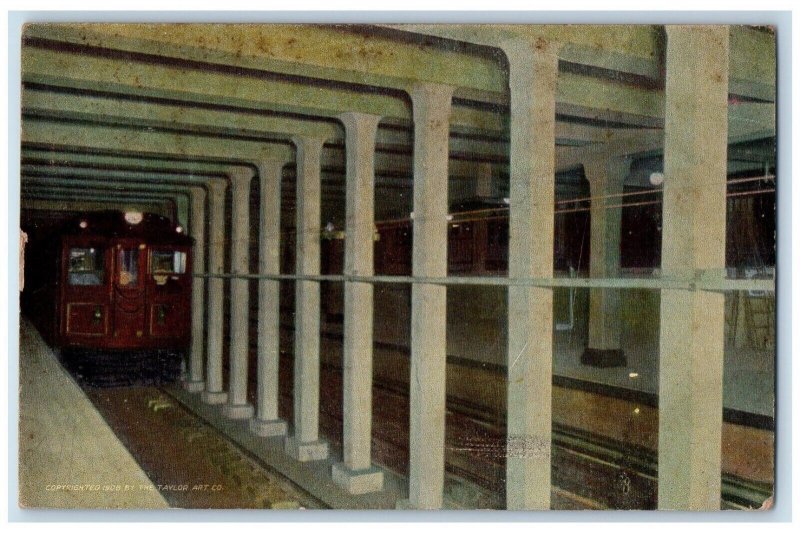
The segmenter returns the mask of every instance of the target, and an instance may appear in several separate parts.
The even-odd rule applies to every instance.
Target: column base
[[[606,349],[586,348],[581,357],[581,364],[601,368],[623,367],[627,365],[627,360],[623,350],[619,349]]]
[[[238,420],[252,418],[254,414],[254,407],[250,404],[236,404],[226,403],[223,407],[222,412],[225,417]]]
[[[279,419],[271,420],[263,420],[256,418],[250,419],[249,430],[256,435],[263,437],[268,437],[285,436],[287,433],[287,423],[284,421]]]
[[[183,380],[182,385],[183,389],[189,392],[194,393],[201,392],[205,390],[205,382],[201,380],[195,381]]]
[[[334,482],[351,494],[358,495],[381,491],[383,488],[383,471],[374,466],[363,470],[352,470],[344,463],[335,463],[332,468],[332,477]]]
[[[226,403],[228,396],[227,392],[221,391],[211,391],[205,390],[202,395],[202,401],[207,404],[212,405],[217,405]]]
[[[328,457],[328,443],[320,440],[309,442],[299,442],[293,437],[288,437],[285,441],[285,450],[288,455],[298,461],[304,462],[324,460]]]

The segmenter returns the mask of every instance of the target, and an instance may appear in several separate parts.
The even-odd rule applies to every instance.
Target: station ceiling
[[[22,197],[73,200],[63,181],[73,179],[89,193],[103,195],[111,183],[133,196],[125,201],[146,200],[157,188],[172,184],[177,190],[223,178],[232,165],[252,165],[261,158],[288,161],[284,177],[284,205],[290,210],[293,204],[294,136],[323,136],[326,140],[323,156],[323,211],[332,219],[344,215],[344,133],[338,114],[357,111],[381,115],[376,158],[376,194],[379,216],[411,198],[413,129],[408,89],[418,81],[455,85],[450,137],[450,181],[472,180],[488,164],[500,191],[508,180],[508,67],[502,48],[507,41],[521,38],[555,40],[560,44],[556,115],[556,157],[563,187],[586,160],[606,155],[653,158],[663,144],[664,76],[664,29],[658,26],[524,25],[423,25],[119,24],[31,24],[24,27],[22,49]],[[762,28],[731,26],[729,143],[746,148],[755,168],[774,161],[774,145],[763,141],[775,137],[775,35]]]

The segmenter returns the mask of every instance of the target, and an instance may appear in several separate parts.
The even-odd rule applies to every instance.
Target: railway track
[[[149,465],[154,477],[174,468],[157,457],[165,449],[161,440],[152,445],[153,436],[176,432],[180,437],[170,449],[186,449],[182,461],[195,457],[185,465],[184,476],[192,477],[191,469],[205,460],[195,455],[196,445],[186,447],[200,435],[217,443],[205,452],[212,458],[211,471],[206,468],[204,475],[214,477],[214,467],[230,483],[246,487],[228,499],[187,498],[179,494],[165,495],[170,503],[180,507],[268,507],[274,504],[300,507],[323,507],[322,503],[240,447],[183,407],[172,409],[168,416],[184,411],[167,426],[153,419],[160,398],[168,398],[168,391],[158,385],[99,388],[85,385],[84,389],[137,459]],[[620,509],[655,509],[657,502],[657,456],[653,451],[554,422],[552,479],[555,493],[571,508]],[[448,477],[445,490],[467,508],[504,508],[506,439],[504,423],[475,406],[448,397],[446,417],[445,466]],[[405,478],[408,474],[408,436],[409,400],[405,383],[380,380],[373,385],[373,461]],[[323,363],[321,370],[320,433],[335,447],[341,448],[343,428],[341,368]],[[771,487],[725,474],[722,479],[722,508],[757,509],[771,494]],[[287,420],[292,420],[292,357],[283,356],[280,368],[280,415]],[[300,496],[283,500],[263,496],[260,488],[277,482]],[[268,474],[265,478],[252,477],[260,469]],[[237,471],[236,464],[248,465],[246,470]],[[168,400],[165,412],[176,406]],[[167,487],[178,482],[162,479]],[[143,397],[157,402],[148,406]],[[140,432],[149,424],[153,424],[149,431]],[[254,380],[248,390],[256,391]]]
[[[553,459],[552,478],[554,489],[581,506],[599,509],[655,509],[657,505],[657,454],[651,450],[625,442],[593,434],[564,424],[553,423]],[[506,437],[504,424],[473,406],[448,397],[446,414],[445,467],[448,474],[471,485],[473,489],[466,497],[486,507],[504,508]],[[382,381],[373,383],[373,462],[404,476],[408,476],[408,439],[409,401],[406,383]],[[334,445],[341,448],[343,416],[341,401],[342,388],[341,369],[335,365],[323,364],[321,370],[320,433]],[[723,509],[758,509],[772,494],[770,486],[723,473],[721,505]],[[281,360],[281,417],[292,420],[292,358],[284,356]],[[256,390],[254,382],[249,390]]]
[[[171,397],[164,386],[121,386],[100,388],[83,385],[83,390],[152,481],[154,490],[158,490],[172,508],[243,509],[317,509],[326,507],[322,502],[240,446]]]

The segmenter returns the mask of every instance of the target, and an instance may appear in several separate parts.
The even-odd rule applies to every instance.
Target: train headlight
[[[143,215],[141,212],[129,211],[124,213],[124,217],[125,221],[133,225],[139,224],[143,219]]]

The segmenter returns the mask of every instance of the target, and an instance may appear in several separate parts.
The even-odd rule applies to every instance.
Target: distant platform
[[[61,366],[53,352],[30,323],[21,318],[20,327],[19,482],[19,504],[21,508],[80,509],[168,509],[167,502],[79,387]]]

